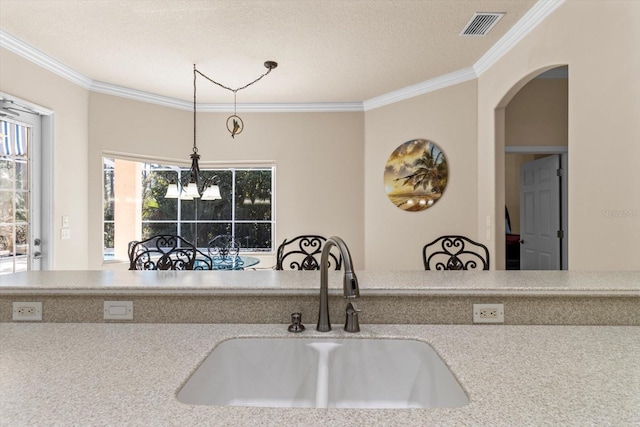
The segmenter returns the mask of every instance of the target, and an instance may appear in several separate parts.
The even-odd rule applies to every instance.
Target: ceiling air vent
[[[505,13],[483,13],[477,12],[471,19],[467,24],[460,34],[460,35],[473,36],[485,36],[494,26],[500,19]]]

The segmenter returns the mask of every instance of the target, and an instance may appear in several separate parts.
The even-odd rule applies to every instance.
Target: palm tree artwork
[[[444,154],[436,144],[426,139],[416,139],[403,143],[389,156],[384,173],[385,190],[388,197],[395,206],[406,211],[422,211],[432,206],[442,195],[447,184],[448,172],[447,162]]]

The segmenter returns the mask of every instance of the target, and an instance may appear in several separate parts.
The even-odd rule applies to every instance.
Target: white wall
[[[88,244],[88,223],[87,208],[88,204],[87,161],[88,139],[88,91],[0,47],[0,91],[54,111],[53,183],[52,242],[43,241],[43,245],[51,244],[55,255],[50,261],[54,269],[85,269],[88,264],[87,248]],[[71,240],[60,240],[61,219],[63,215],[69,215]]]
[[[198,146],[202,166],[213,161],[225,162],[273,160],[276,164],[276,244],[300,234],[339,235],[349,245],[355,268],[364,269],[363,183],[364,169],[363,151],[364,135],[364,113],[240,113],[245,125],[243,133],[232,140],[226,128],[227,113],[199,113],[197,118]],[[191,111],[183,111],[92,92],[90,104],[90,146],[89,151],[90,173],[89,223],[91,268],[102,268],[101,223],[102,219],[101,200],[101,161],[103,150],[189,161],[193,142],[193,115]],[[260,266],[276,264],[272,258],[266,258]]]
[[[477,200],[476,104],[476,81],[469,81],[457,85],[367,112],[365,128],[365,179],[364,183],[365,203],[365,265],[368,270],[423,270],[422,247],[442,234],[462,234],[474,239],[478,237],[475,223]],[[449,170],[448,183],[442,196],[434,205],[423,211],[415,212],[404,211],[393,205],[386,195],[383,180],[383,172],[389,156],[398,146],[412,139],[428,139],[437,144],[446,156]]]
[[[518,89],[540,71],[567,63],[569,71],[568,139],[569,157],[569,270],[640,270],[640,158],[640,79],[640,50],[637,45],[640,38],[640,1],[592,1],[568,0],[478,79],[478,229],[482,228],[487,214],[499,219],[504,205],[504,170],[503,135],[496,123],[503,119],[495,111],[497,107],[504,107]],[[505,224],[496,221],[493,236],[502,235]],[[484,241],[494,249],[498,240]]]
[[[528,83],[513,97],[506,107],[505,112],[505,143],[509,146],[567,146],[568,130],[568,79],[562,78],[535,78]]]

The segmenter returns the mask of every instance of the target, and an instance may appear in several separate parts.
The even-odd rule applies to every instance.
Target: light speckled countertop
[[[175,395],[181,385],[218,342],[233,337],[258,336],[290,336],[285,325],[101,324],[0,324],[0,426],[60,425],[104,426],[121,425],[172,426],[253,426],[257,425],[354,426],[403,425],[526,426],[640,425],[640,327],[571,326],[363,325],[361,334],[347,334],[339,329],[326,334],[317,333],[312,327],[298,336],[395,338],[404,337],[423,340],[431,344],[450,367],[470,397],[470,404],[461,408],[389,410],[341,409],[289,409],[194,406],[177,402]]]
[[[22,293],[53,294],[129,293],[160,294],[233,294],[237,295],[284,294],[317,294],[319,287],[319,271],[297,271],[249,270],[245,271],[39,271],[0,276],[0,294]],[[357,271],[361,292],[370,295],[490,295],[494,294],[511,295],[581,295],[640,296],[640,271],[616,272],[554,271],[481,271],[477,272],[461,271]],[[329,274],[329,287],[332,294],[342,293],[342,272],[332,270]]]

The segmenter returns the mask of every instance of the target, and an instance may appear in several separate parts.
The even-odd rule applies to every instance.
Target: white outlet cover
[[[133,320],[133,301],[104,301],[104,320]]]
[[[473,323],[504,323],[504,304],[473,304]],[[482,316],[480,312],[488,310],[497,312],[496,313],[495,317]]]
[[[12,305],[13,314],[12,319],[14,321],[42,321],[42,302],[13,302]],[[24,310],[29,310],[33,308],[33,314],[24,314]]]
[[[71,239],[70,232],[70,228],[62,228],[61,231],[61,239],[64,240],[69,240]]]

